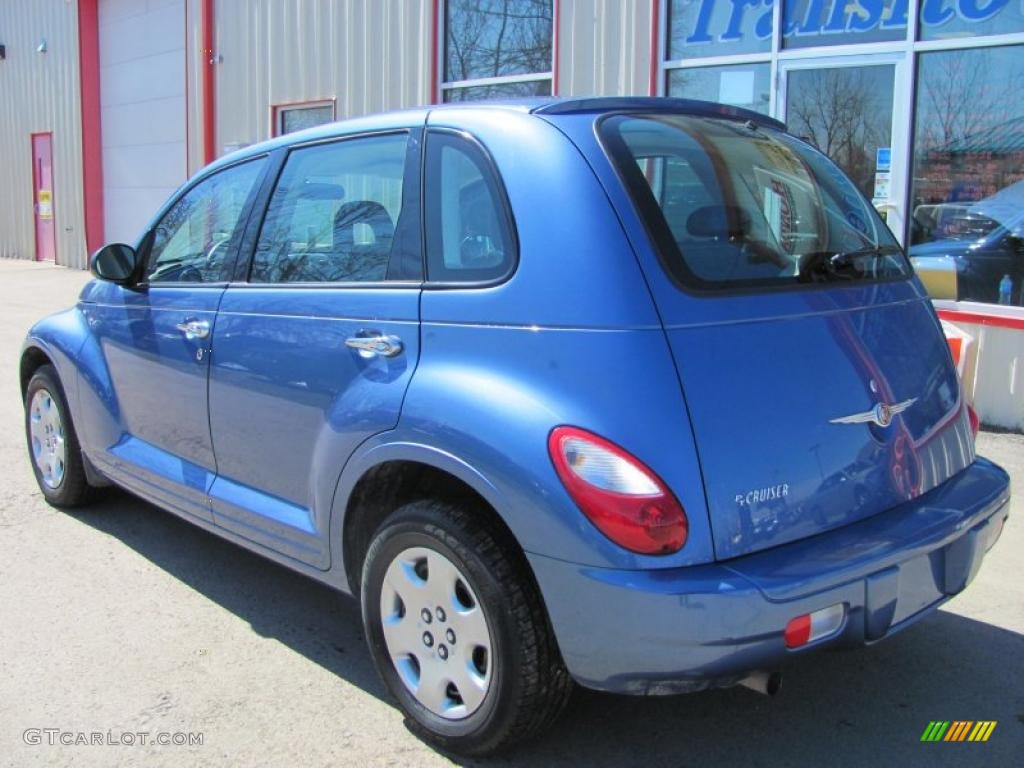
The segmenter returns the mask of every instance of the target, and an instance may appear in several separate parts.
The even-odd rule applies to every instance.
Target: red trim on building
[[[936,311],[940,318],[952,322],[966,323],[1019,330],[1024,330],[1024,319],[993,314],[985,314],[956,310],[940,309]]]
[[[216,157],[215,107],[214,46],[214,0],[202,0],[201,9],[201,56],[203,96],[202,101],[202,127],[204,164],[210,164]]]
[[[81,110],[81,128],[83,183],[83,212],[86,246],[90,254],[102,246],[104,237],[104,192],[103,181],[98,19],[98,0],[78,0],[79,63]]]
[[[444,0],[434,0],[432,7],[431,32],[431,56],[430,75],[431,79],[430,88],[430,102],[436,104],[440,102],[439,85],[440,87],[439,74],[439,36],[441,7]]]
[[[660,39],[659,35],[660,25],[660,0],[652,0],[651,7],[652,18],[651,19],[651,31],[650,42],[651,46],[650,61],[649,84],[649,96],[658,96],[658,75],[660,67]]]
[[[559,65],[561,21],[561,0],[553,0],[553,28],[552,32],[553,36],[552,50],[553,54],[552,71],[552,95],[558,96],[560,92]]]

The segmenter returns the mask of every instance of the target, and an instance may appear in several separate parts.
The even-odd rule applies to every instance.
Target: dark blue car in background
[[[101,248],[77,306],[40,322],[29,332],[20,365],[30,456],[42,493],[57,507],[82,504],[111,482],[255,552],[361,598],[368,644],[383,678],[416,729],[439,746],[466,754],[488,754],[547,727],[565,704],[573,683],[623,694],[664,694],[740,684],[773,693],[782,665],[815,648],[870,644],[908,626],[963,590],[998,537],[1008,513],[1008,477],[975,453],[971,419],[935,313],[899,246],[861,194],[830,160],[768,118],[730,107],[668,99],[549,100],[423,109],[332,124],[244,149],[205,168],[170,200],[136,244]]]
[[[957,300],[1024,306],[1024,180],[1000,190],[994,195],[976,202],[920,205],[915,209],[911,230],[913,243],[909,249],[909,255],[917,270],[951,270],[955,275],[955,295],[940,297]]]

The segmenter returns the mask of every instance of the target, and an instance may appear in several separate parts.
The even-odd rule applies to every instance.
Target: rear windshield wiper
[[[849,271],[857,260],[865,258],[877,258],[902,253],[902,249],[896,245],[873,245],[849,251],[818,251],[803,254],[800,259],[798,280],[802,282],[813,282],[824,279],[852,279],[859,276]]]
[[[854,260],[866,257],[880,258],[884,256],[898,254],[902,253],[902,249],[896,245],[876,245],[845,252],[834,253],[829,259],[830,266],[836,269],[849,266]]]

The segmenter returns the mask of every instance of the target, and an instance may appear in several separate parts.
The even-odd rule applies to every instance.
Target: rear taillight
[[[973,406],[968,403],[966,407],[969,419],[970,427],[973,435],[977,438],[980,428],[980,420],[977,413],[973,407]]]
[[[655,555],[677,552],[684,544],[689,530],[684,509],[655,473],[620,447],[588,431],[573,427],[559,427],[553,430],[549,438],[549,452],[557,472],[570,495],[584,514],[601,532],[618,545],[637,553]]]

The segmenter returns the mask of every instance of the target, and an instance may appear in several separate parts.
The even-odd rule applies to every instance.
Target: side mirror
[[[120,284],[129,284],[135,275],[138,262],[137,254],[131,246],[121,243],[107,244],[95,252],[90,261],[90,270],[94,276],[102,280]]]

